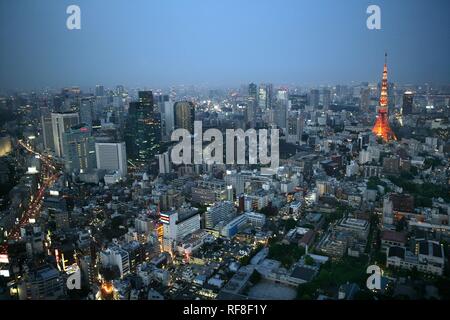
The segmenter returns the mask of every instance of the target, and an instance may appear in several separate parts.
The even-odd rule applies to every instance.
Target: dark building
[[[257,97],[257,85],[253,83],[250,83],[248,87],[248,94],[249,96],[254,98],[256,101]]]
[[[402,114],[404,115],[408,115],[413,113],[413,93],[410,91],[406,91],[403,96],[402,110]]]
[[[291,102],[291,110],[295,111],[296,110],[300,110],[304,109],[306,104],[307,104],[308,98],[306,94],[289,94],[288,98]]]
[[[127,153],[128,158],[140,162],[146,162],[154,159],[155,155],[159,153],[161,137],[161,126],[159,114],[154,110],[153,95],[151,91],[139,91],[139,101],[130,103],[125,136],[126,141]]]
[[[310,91],[309,98],[309,105],[315,108],[317,108],[319,104],[320,93],[319,90],[315,89],[314,89]]]
[[[387,158],[384,158],[383,161],[383,170],[385,174],[393,174],[395,175],[400,173],[400,158],[398,157],[391,157]]]
[[[194,130],[194,121],[195,117],[194,104],[189,101],[180,101],[175,103],[174,108],[174,115],[175,129],[182,128],[188,130],[192,134]]]
[[[393,208],[394,212],[414,212],[414,207],[415,209],[414,202],[414,197],[410,195],[404,194],[391,194],[390,197],[391,202],[392,200]]]

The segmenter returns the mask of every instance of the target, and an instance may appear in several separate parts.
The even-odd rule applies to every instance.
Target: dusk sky
[[[251,82],[271,82],[277,84],[320,85],[366,81],[379,81],[381,77],[384,52],[388,52],[390,80],[399,83],[450,83],[450,21],[448,17],[450,10],[450,0],[423,1],[407,0],[384,1],[378,0],[313,1],[285,0],[28,0],[0,0],[0,89],[58,87],[77,85],[84,87],[97,84],[158,87],[183,84],[198,84],[216,86],[236,86]],[[81,7],[81,30],[67,30],[66,25],[66,7],[72,3]],[[381,30],[370,30],[366,28],[367,8],[371,3],[381,6]]]

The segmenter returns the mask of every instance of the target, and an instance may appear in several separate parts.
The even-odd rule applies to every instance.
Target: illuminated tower
[[[384,141],[397,140],[389,124],[388,113],[388,90],[387,67],[387,54],[385,54],[385,61],[383,73],[381,92],[379,103],[378,113],[375,124],[372,131],[376,136],[381,137]]]

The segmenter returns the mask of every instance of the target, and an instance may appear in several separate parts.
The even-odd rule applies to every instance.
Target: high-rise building
[[[115,246],[107,249],[101,252],[100,253],[100,260],[103,267],[107,267],[116,266],[119,270],[121,279],[122,278],[130,273],[130,264],[129,255],[127,251],[119,247]]]
[[[323,92],[323,108],[324,110],[328,110],[330,108],[331,102],[331,91],[328,89],[324,89]]]
[[[161,102],[160,103],[161,123],[162,139],[164,141],[170,141],[171,134],[174,129],[175,125],[174,110],[174,104],[169,98],[169,96],[165,96],[169,99],[165,100],[165,99]]]
[[[260,111],[264,111],[270,109],[271,107],[273,95],[273,88],[272,84],[260,84],[258,92],[258,108]]]
[[[249,96],[254,98],[256,101],[258,93],[257,90],[257,85],[253,83],[250,83],[248,87],[248,94]]]
[[[229,201],[222,201],[218,202],[207,208],[207,210],[205,213],[205,227],[209,229],[213,229],[219,222],[223,222],[223,224],[226,224],[234,218],[236,211],[233,202]]]
[[[169,152],[165,152],[165,153],[157,155],[159,166],[159,173],[161,174],[165,174],[170,173],[171,167],[170,169]]]
[[[127,154],[128,158],[141,162],[145,162],[153,160],[155,155],[159,153],[161,137],[161,130],[160,115],[156,113],[154,109],[152,91],[139,91],[139,101],[130,103],[125,136],[126,140]]]
[[[289,115],[287,128],[286,141],[289,143],[294,143],[292,144],[300,143],[302,137],[304,124],[304,120],[303,116],[295,114],[294,114],[290,116]]]
[[[175,211],[161,212],[160,216],[160,220],[163,225],[163,248],[171,248],[176,240],[180,240],[189,235],[200,229],[201,225],[201,218],[197,208],[183,208],[183,207]]]
[[[127,172],[127,162],[126,147],[125,142],[96,142],[95,145],[96,156],[96,160],[97,168],[109,171],[117,171],[122,178],[126,176]]]
[[[180,101],[175,103],[174,108],[174,119],[176,129],[182,128],[188,130],[193,135],[195,117],[194,104],[189,101]]]
[[[63,136],[65,132],[75,125],[79,124],[79,117],[78,113],[69,112],[67,113],[51,113],[52,128],[54,141],[54,145],[55,153],[57,157],[61,157],[64,155]]]
[[[278,100],[275,102],[274,115],[274,121],[278,127],[284,130],[286,130],[287,124],[288,104],[289,103],[287,99],[286,100],[282,99],[284,100]]]
[[[291,110],[293,110],[293,111],[305,109],[306,103],[307,105],[308,98],[306,94],[289,94],[289,97],[288,97],[291,104]]]
[[[80,103],[79,112],[80,122],[85,124],[90,127],[92,127],[92,123],[94,116],[94,100],[91,98],[83,98]]]
[[[288,92],[287,88],[279,88],[277,91],[276,100],[279,101],[287,101],[288,99]]]
[[[52,120],[50,113],[49,115],[42,115],[41,118],[42,131],[43,135],[44,147],[46,150],[55,151],[54,139],[53,135]]]
[[[408,115],[413,113],[413,99],[414,95],[413,92],[409,91],[405,91],[403,95],[402,112],[403,115]]]
[[[309,98],[309,106],[314,107],[312,108],[317,108],[319,104],[320,93],[319,90],[315,89],[313,89],[310,91]]]
[[[104,96],[105,94],[104,90],[104,86],[102,85],[96,85],[95,92],[95,96]]]
[[[65,162],[65,167],[68,172],[75,171],[83,171],[88,169],[92,169],[96,167],[95,154],[94,137],[92,137],[90,128],[84,124],[80,124],[72,127],[63,134],[63,142],[64,150],[63,154]]]
[[[363,112],[367,113],[369,112],[370,96],[370,89],[366,87],[367,88],[362,88],[361,91],[360,96],[361,94],[360,101],[360,108]]]

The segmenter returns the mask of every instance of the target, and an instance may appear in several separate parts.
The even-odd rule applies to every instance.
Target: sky
[[[183,85],[236,86],[252,82],[267,82],[290,85],[329,85],[364,81],[375,82],[381,78],[384,52],[388,51],[389,79],[397,83],[450,83],[450,21],[448,17],[450,1],[446,0],[344,0],[104,0],[0,0],[0,89],[34,89],[48,87],[114,85],[122,84],[129,87]],[[381,30],[369,30],[366,26],[367,6],[377,4],[381,10]],[[66,8],[73,3],[81,8],[81,30],[68,30]]]

